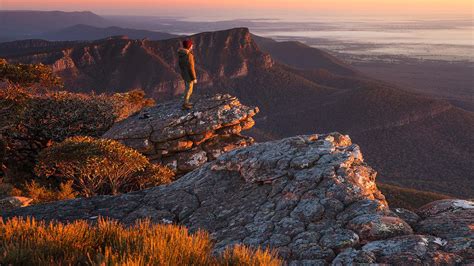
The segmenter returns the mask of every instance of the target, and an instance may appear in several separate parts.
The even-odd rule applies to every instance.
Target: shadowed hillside
[[[379,183],[377,185],[386,198],[387,201],[392,208],[402,208],[410,210],[415,210],[421,207],[426,204],[439,200],[449,199],[450,197],[446,195],[412,189],[400,187],[395,185],[387,184],[383,184]]]
[[[474,132],[474,114],[453,107],[447,102],[407,92],[390,85],[362,76],[339,60],[319,50],[292,43],[259,42],[269,54],[261,50],[247,29],[240,28],[225,31],[202,33],[193,36],[199,83],[195,93],[230,93],[240,98],[244,104],[258,106],[262,112],[256,117],[256,126],[252,133],[259,140],[319,132],[340,131],[351,135],[365,151],[366,159],[379,172],[380,180],[422,190],[430,190],[460,196],[469,196],[474,189],[472,180],[474,169],[471,158],[474,153],[474,136],[468,132]],[[30,41],[0,44],[0,56],[6,57],[12,62],[44,63],[52,66],[65,82],[67,87],[77,91],[125,91],[135,88],[142,88],[159,102],[176,97],[184,90],[177,66],[177,50],[180,46],[181,38],[158,41],[135,40],[120,38],[113,38],[86,43]]]

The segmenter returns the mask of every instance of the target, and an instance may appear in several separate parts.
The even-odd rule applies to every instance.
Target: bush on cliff
[[[83,135],[97,137],[106,132],[115,122],[125,118],[144,107],[154,104],[152,100],[145,98],[143,92],[139,90],[125,93],[119,93],[112,95],[83,94],[60,91],[41,93],[33,93],[28,89],[17,85],[4,83],[0,85],[0,114],[2,118],[0,122],[0,137],[7,146],[5,159],[5,163],[9,168],[26,169],[31,169],[39,151],[54,142],[58,142],[73,136]]]
[[[0,220],[0,264],[5,265],[145,265],[257,265],[283,265],[272,251],[253,250],[238,246],[225,252],[225,255],[216,257],[211,254],[213,246],[208,234],[202,231],[190,234],[185,227],[172,225],[156,225],[147,220],[136,222],[132,227],[125,227],[116,222],[99,219],[96,225],[91,225],[84,221],[77,221],[69,224],[55,223],[47,223],[30,219],[22,219],[14,218],[7,221]]]
[[[0,81],[6,81],[24,86],[31,86],[36,85],[40,86],[44,88],[59,88],[63,87],[63,83],[61,79],[55,75],[53,73],[51,68],[42,64],[10,64],[4,59],[0,58]]]
[[[10,174],[18,179],[22,174],[29,176],[38,152],[55,141],[61,141],[70,136],[83,135],[99,136],[112,126],[117,116],[113,111],[114,106],[107,96],[101,95],[88,95],[63,92],[33,93],[27,88],[11,84],[3,84],[0,88],[0,114],[4,119],[0,123],[0,134],[7,147],[4,165],[14,173]]]
[[[145,97],[145,92],[140,89],[136,89],[131,91],[123,93],[116,93],[111,96],[113,102],[116,115],[117,116],[116,121],[120,121],[125,119],[131,115],[137,112],[146,107],[154,106],[155,102],[153,99]]]
[[[87,197],[99,194],[112,194],[123,193],[163,184],[170,182],[173,176],[172,171],[163,166],[152,165],[145,156],[134,150],[116,141],[105,139],[95,139],[91,137],[73,137],[44,149],[39,156],[35,171],[38,176],[50,178],[57,178],[58,183],[71,180],[74,182],[74,186],[80,194]]]
[[[25,193],[21,192],[20,196],[24,194],[33,200],[31,204],[50,202],[64,200],[73,199],[80,194],[74,190],[73,185],[73,181],[69,181],[60,183],[58,188],[52,187],[49,185],[42,185],[34,180],[25,185]]]

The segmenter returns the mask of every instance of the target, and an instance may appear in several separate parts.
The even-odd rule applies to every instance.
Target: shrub
[[[145,265],[268,265],[282,265],[281,261],[274,256],[275,252],[265,251],[256,251],[238,246],[234,250],[230,249],[226,251],[225,256],[215,257],[211,255],[213,246],[207,233],[202,231],[190,234],[185,227],[172,225],[156,225],[147,220],[136,222],[132,227],[125,227],[116,222],[99,219],[96,225],[91,225],[84,221],[78,221],[67,224],[59,223],[47,223],[30,219],[14,218],[6,221],[0,220],[0,264],[5,265]]]
[[[4,164],[10,169],[15,168],[31,174],[32,167],[39,151],[48,146],[53,141],[61,141],[70,136],[83,135],[100,136],[113,125],[117,115],[113,112],[114,107],[107,96],[101,95],[89,95],[64,92],[54,92],[43,94],[35,94],[22,87],[10,84],[3,84],[0,88],[0,115],[5,119],[0,119],[0,134],[7,147]],[[15,177],[22,175],[14,173]]]
[[[10,64],[0,58],[0,177],[7,177],[4,179],[16,187],[20,187],[33,177],[33,168],[39,152],[54,142],[60,142],[69,137],[82,135],[96,137],[100,136],[104,133],[117,121],[124,119],[144,107],[153,105],[155,101],[145,98],[144,91],[136,90],[125,93],[117,93],[112,95],[75,93],[53,90],[61,86],[60,79],[54,76],[50,69],[43,65]]]
[[[35,181],[33,180],[25,186],[26,193],[25,193],[27,197],[33,199],[33,204],[40,203],[71,199],[75,198],[78,194],[73,188],[73,182],[71,181],[66,182],[59,185],[59,189],[49,188],[40,185]]]
[[[64,91],[41,93],[32,92],[28,89],[14,84],[2,83],[0,87],[0,116],[4,119],[0,119],[0,133],[9,146],[11,151],[22,152],[22,154],[15,154],[6,157],[13,157],[17,161],[33,161],[39,150],[45,147],[51,141],[59,142],[69,137],[81,135],[96,137],[100,136],[104,133],[117,121],[125,118],[144,107],[153,104],[152,100],[144,98],[144,93],[140,91],[135,91],[128,93],[113,94],[113,96],[64,92]]]
[[[146,107],[149,107],[155,105],[155,100],[145,97],[145,91],[138,89],[137,89],[124,93],[117,93],[111,96],[113,100],[116,111],[117,117],[116,121],[120,121],[124,119]]]
[[[123,189],[125,191],[135,191],[144,189],[152,187],[163,184],[166,184],[171,182],[175,174],[170,168],[161,165],[151,164],[151,163],[146,166],[144,170],[135,172],[132,177],[133,182],[131,182],[124,184]]]
[[[161,166],[152,166],[146,157],[142,155],[138,152],[114,140],[100,139],[96,139],[89,137],[72,137],[45,149],[39,155],[35,171],[38,176],[53,177],[60,178],[61,181],[73,180],[75,186],[81,194],[88,197],[98,194],[114,194],[131,191],[151,186],[155,186],[170,182],[172,177],[172,171]]]
[[[55,75],[53,73],[51,68],[42,64],[10,64],[4,59],[0,59],[0,81],[6,81],[25,86],[39,85],[46,88],[58,88],[63,86],[63,83],[61,79]]]
[[[272,266],[282,265],[282,261],[277,258],[277,253],[273,251],[269,250],[264,250],[260,249],[254,250],[242,245],[237,245],[233,247],[226,249],[222,256],[222,260],[225,265],[267,265]]]
[[[113,111],[115,107],[107,96],[90,94],[90,95],[65,92],[55,92],[43,95],[39,95],[30,99],[28,107],[24,113],[22,119],[23,126],[33,135],[49,140],[56,141],[61,141],[68,137],[82,135],[93,136],[95,137],[100,136],[108,130],[116,120],[117,116]]]

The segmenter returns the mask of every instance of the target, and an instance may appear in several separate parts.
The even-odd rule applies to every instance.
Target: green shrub
[[[170,170],[162,166],[152,166],[147,158],[135,150],[128,147],[114,140],[102,139],[96,139],[89,137],[71,137],[60,143],[55,144],[42,151],[39,156],[35,171],[38,176],[51,177],[59,178],[61,182],[73,180],[75,186],[81,195],[88,197],[99,194],[114,194],[132,191],[146,187],[159,185],[170,182],[173,175]]]
[[[172,225],[156,225],[147,220],[136,222],[132,227],[125,227],[116,222],[99,219],[96,225],[91,225],[84,221],[77,221],[69,224],[57,223],[47,223],[30,219],[14,218],[6,221],[0,220],[0,265],[7,265],[246,265],[250,266],[269,265],[282,265],[281,261],[270,251],[253,250],[239,246],[233,249],[227,250],[223,256],[215,257],[211,255],[213,246],[207,233],[202,231],[190,234],[185,227]]]
[[[6,81],[10,82],[24,86],[38,85],[45,88],[59,88],[63,86],[62,80],[53,73],[51,68],[42,64],[10,64],[4,59],[0,59],[0,81]]]

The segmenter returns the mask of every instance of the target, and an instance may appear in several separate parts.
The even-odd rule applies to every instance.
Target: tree
[[[51,178],[58,178],[61,183],[72,179],[79,193],[87,197],[99,194],[116,194],[146,188],[144,187],[156,186],[170,182],[173,176],[172,171],[166,167],[153,165],[149,162],[147,158],[135,150],[125,146],[117,141],[105,139],[96,139],[89,137],[71,137],[60,143],[55,144],[47,148],[40,153],[35,169],[36,175]]]

